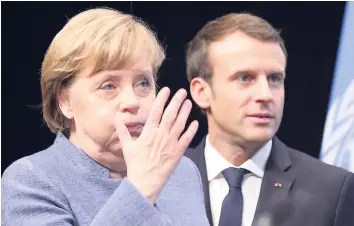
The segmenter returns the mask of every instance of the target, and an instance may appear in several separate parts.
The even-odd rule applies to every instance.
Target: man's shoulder
[[[196,154],[195,149],[196,148],[190,147],[186,150],[186,151],[184,155],[185,156],[189,158],[190,158]]]
[[[336,208],[340,205],[352,208],[354,197],[352,192],[354,188],[354,174],[342,168],[328,164],[319,159],[300,151],[292,148],[288,148],[288,152],[292,163],[291,168],[288,169],[290,173],[294,176],[295,181],[294,186],[301,191],[305,191],[308,193],[313,195],[315,200],[319,203],[322,203],[318,200],[326,200],[324,202],[328,203],[328,207],[331,205]]]
[[[295,172],[296,176],[298,182],[302,182],[306,183],[310,180],[313,182],[310,184],[318,184],[319,186],[323,186],[328,185],[328,187],[336,187],[340,188],[342,184],[343,184],[347,177],[353,177],[354,179],[354,174],[351,173],[344,169],[324,162],[319,159],[312,156],[299,150],[293,148],[287,147],[288,153],[292,163],[291,170]]]
[[[184,155],[188,158],[194,161],[199,158],[204,150],[206,140],[206,136],[203,136],[199,142],[198,142],[196,146],[187,148],[187,149]]]

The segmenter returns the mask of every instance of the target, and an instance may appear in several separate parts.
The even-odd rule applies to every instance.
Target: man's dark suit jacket
[[[306,154],[288,147],[277,138],[275,136],[270,155],[265,169],[265,173],[262,182],[260,194],[252,226],[267,225],[259,222],[267,216],[271,216],[274,226],[286,225],[289,226],[354,226],[354,174],[322,162]],[[204,191],[206,211],[211,225],[212,225],[210,203],[209,190],[204,153],[205,141],[205,137],[196,148],[187,150],[185,155],[194,161],[198,168],[201,174]],[[277,183],[281,184],[281,187],[274,185]]]

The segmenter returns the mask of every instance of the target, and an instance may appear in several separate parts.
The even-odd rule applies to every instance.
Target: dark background
[[[156,29],[160,40],[167,46],[167,59],[161,70],[160,85],[171,87],[173,92],[182,87],[188,88],[185,70],[185,56],[186,44],[207,21],[227,13],[244,11],[253,13],[264,18],[281,30],[289,53],[286,84],[286,100],[283,120],[278,135],[285,143],[317,158],[321,147],[322,137],[340,33],[345,2],[132,2],[97,2],[2,2],[1,18],[2,90],[2,129],[2,158],[1,167],[2,173],[8,165],[19,158],[33,153],[48,147],[53,141],[55,135],[51,133],[43,123],[41,111],[38,107],[41,102],[40,79],[40,68],[45,52],[54,36],[65,24],[67,19],[84,10],[98,6],[105,6],[117,9],[141,17]],[[207,132],[206,121],[195,106],[190,119],[198,119],[201,125],[197,135],[192,142],[192,146],[196,145]]]

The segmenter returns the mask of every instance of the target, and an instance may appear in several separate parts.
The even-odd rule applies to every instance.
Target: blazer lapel
[[[257,225],[257,223],[262,214],[273,209],[276,204],[287,199],[295,177],[291,172],[287,171],[291,166],[291,162],[289,156],[288,149],[280,140],[275,137],[273,141],[271,153],[267,162],[264,176],[262,182],[260,194],[253,222],[253,226]]]
[[[207,216],[209,221],[210,225],[213,226],[212,221],[212,217],[210,203],[209,188],[209,184],[207,176],[207,172],[205,158],[204,150],[205,146],[205,141],[206,137],[205,136],[195,149],[189,149],[186,153],[185,155],[193,161],[196,165],[199,170],[201,177],[203,186],[204,198]]]

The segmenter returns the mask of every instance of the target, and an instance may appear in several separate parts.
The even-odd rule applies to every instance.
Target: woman
[[[71,19],[55,37],[46,54],[42,66],[41,83],[44,119],[51,131],[57,134],[54,143],[47,149],[16,161],[4,172],[2,179],[2,225],[36,225],[97,225],[102,226],[123,225],[208,225],[204,205],[200,176],[194,164],[182,156],[197,131],[197,122],[191,123],[186,132],[182,134],[191,109],[191,102],[186,99],[186,90],[179,90],[164,111],[169,94],[168,88],[162,89],[156,96],[155,87],[156,73],[164,58],[164,52],[150,29],[141,21],[132,16],[108,9],[92,9],[79,14]]]

